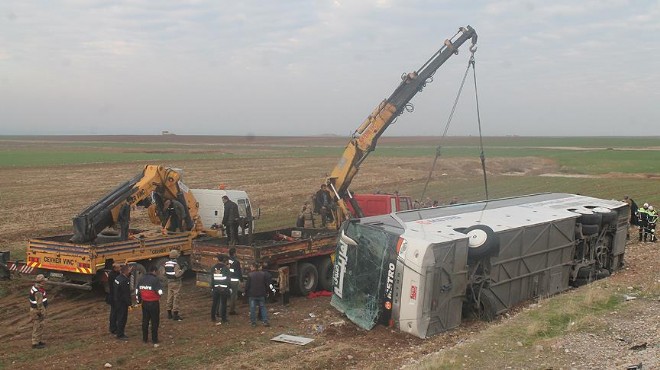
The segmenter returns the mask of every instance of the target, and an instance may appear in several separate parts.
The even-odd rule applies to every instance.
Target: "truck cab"
[[[365,217],[387,214],[394,212],[411,210],[413,207],[412,197],[408,196],[404,196],[396,194],[378,194],[353,194],[353,199],[355,199],[360,207]],[[354,215],[355,213],[349,201],[346,205]]]

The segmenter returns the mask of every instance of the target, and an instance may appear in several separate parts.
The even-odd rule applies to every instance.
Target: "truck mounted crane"
[[[198,214],[199,204],[189,190],[181,181],[181,173],[175,169],[165,167],[158,165],[146,165],[143,171],[131,179],[120,185],[73,218],[74,234],[70,241],[76,243],[83,243],[93,241],[101,231],[116,224],[119,220],[120,208],[126,204],[132,206],[137,205],[152,208],[162,215],[163,202],[168,199],[176,199],[184,205],[185,215],[182,225],[186,225],[186,231],[190,231],[193,226],[193,220]],[[158,219],[152,218],[152,222],[156,223]]]
[[[418,70],[402,76],[402,81],[389,98],[382,101],[354,132],[339,161],[332,171],[326,183],[328,188],[338,205],[333,215],[335,220],[328,226],[338,228],[343,220],[353,217],[364,217],[362,210],[351,194],[348,189],[361,164],[371,152],[375,150],[378,139],[404,110],[412,98],[425,87],[439,67],[445,63],[452,55],[458,54],[458,48],[468,40],[471,40],[470,50],[473,54],[476,50],[477,35],[474,29],[470,25],[461,28],[452,39],[445,40],[444,45],[425,63]]]

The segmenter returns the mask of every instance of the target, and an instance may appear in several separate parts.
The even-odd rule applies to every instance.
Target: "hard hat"
[[[180,256],[180,252],[178,250],[174,249],[170,251],[169,256],[171,258],[178,258]]]
[[[648,210],[649,209],[651,211],[655,210],[654,209],[654,207],[653,206],[649,206]]]
[[[644,203],[643,206],[644,208],[648,208],[649,206],[649,204],[648,203]]]

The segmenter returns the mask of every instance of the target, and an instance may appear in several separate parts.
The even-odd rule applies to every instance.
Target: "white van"
[[[221,228],[224,211],[224,204],[221,198],[226,195],[229,199],[237,204],[240,218],[244,221],[239,223],[239,233],[244,233],[246,234],[254,232],[254,221],[256,217],[253,213],[249,198],[245,191],[237,190],[205,189],[190,189],[199,204],[199,215],[205,228]]]

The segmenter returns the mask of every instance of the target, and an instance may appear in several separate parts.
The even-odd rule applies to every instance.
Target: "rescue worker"
[[[128,239],[129,233],[130,215],[131,207],[128,198],[120,208],[117,217],[117,222],[120,227],[120,240],[124,241]]]
[[[169,227],[167,227],[167,231],[171,231],[178,232],[191,229],[186,226],[186,212],[185,207],[182,203],[175,199],[169,199],[164,202],[165,215],[165,219],[162,223],[162,227],[165,228],[169,221]]]
[[[34,284],[30,289],[29,293],[30,311],[30,316],[33,326],[31,341],[32,341],[32,349],[40,349],[45,347],[45,343],[42,341],[44,320],[46,316],[46,309],[48,305],[47,294],[44,288],[44,284],[48,279],[42,274],[38,274],[35,279]]]
[[[251,266],[251,271],[248,276],[245,290],[249,300],[251,326],[256,328],[256,310],[258,305],[260,313],[261,320],[266,327],[270,326],[265,303],[266,296],[269,290],[269,286],[270,282],[265,271],[259,270],[259,264],[255,262]]]
[[[120,268],[120,273],[115,280],[114,297],[116,309],[117,324],[116,331],[116,338],[120,340],[128,340],[128,338],[125,334],[125,328],[127,320],[128,310],[129,306],[131,306],[131,296],[130,281],[129,277],[132,269],[129,265],[122,265]]]
[[[657,212],[652,205],[648,207],[647,216],[647,234],[650,242],[656,242],[657,238],[655,232],[656,224],[658,216]]]
[[[109,324],[109,330],[111,334],[116,334],[117,326],[117,307],[115,303],[115,289],[116,284],[114,283],[115,279],[119,276],[121,264],[117,263],[112,263],[112,271],[109,272],[108,277],[108,293],[106,296],[106,303],[110,305]]]
[[[222,200],[224,204],[224,211],[222,223],[225,227],[227,235],[228,240],[230,245],[236,245],[238,240],[239,213],[237,204],[229,199],[227,196],[223,196]]]
[[[227,314],[227,299],[231,294],[231,289],[229,285],[230,274],[230,270],[226,263],[228,259],[224,253],[217,256],[218,262],[211,269],[212,280],[211,283],[213,298],[211,312],[211,318],[212,322],[216,322],[216,317],[220,309],[220,322],[217,322],[216,325],[224,324],[228,323]]]
[[[229,315],[236,315],[236,305],[238,298],[239,285],[243,278],[242,273],[241,265],[236,255],[236,248],[232,247],[229,251],[229,261],[228,259],[229,276],[230,280],[229,285],[231,292],[229,299]]]
[[[332,216],[330,212],[331,208],[331,204],[332,200],[327,190],[327,184],[322,184],[320,188],[316,193],[314,197],[314,209],[316,213],[320,214],[321,222],[321,227],[325,227],[327,222],[332,220]]]
[[[149,325],[151,322],[151,332],[152,342],[155,348],[159,346],[158,335],[160,308],[160,298],[163,293],[160,280],[157,276],[158,267],[155,265],[151,265],[147,274],[141,278],[136,290],[137,302],[142,304],[142,334],[144,343],[148,343],[148,337]]]
[[[639,241],[646,241],[647,237],[648,219],[648,209],[649,205],[648,203],[644,203],[642,208],[639,208],[638,212],[639,232]]]
[[[179,296],[182,284],[182,276],[185,271],[178,263],[177,259],[180,255],[180,251],[174,249],[169,252],[169,259],[165,264],[165,273],[167,280],[168,295],[166,305],[168,315],[168,319],[172,319],[176,321],[180,321],[184,319],[179,314]]]
[[[301,219],[302,223],[301,227],[308,228],[314,228],[315,226],[312,209],[308,201],[305,201],[305,202],[299,215],[299,219]]]

